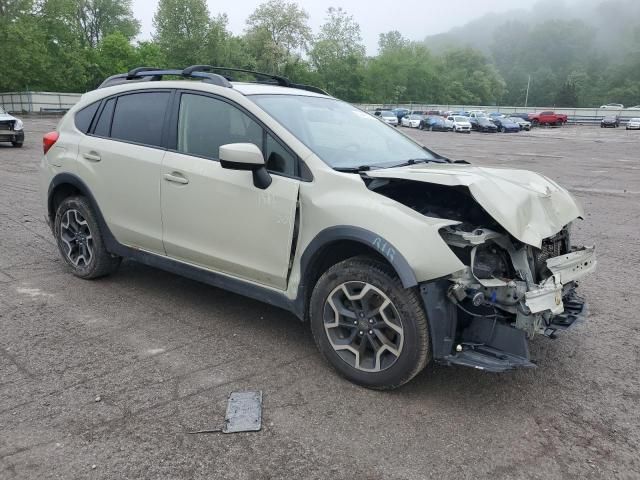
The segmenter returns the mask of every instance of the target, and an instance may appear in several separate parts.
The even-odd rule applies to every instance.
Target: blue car
[[[505,117],[492,117],[493,123],[497,126],[499,131],[503,133],[513,133],[521,131],[520,125]]]
[[[437,116],[427,116],[423,121],[418,128],[422,130],[437,131],[452,131],[453,127],[447,123],[443,117]]]

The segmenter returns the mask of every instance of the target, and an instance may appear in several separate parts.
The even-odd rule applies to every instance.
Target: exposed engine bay
[[[441,317],[447,309],[455,310],[455,315],[449,312],[447,322],[456,324],[452,329],[443,328],[442,340],[449,343],[443,350],[444,361],[497,371],[501,371],[514,366],[530,366],[525,338],[532,338],[538,333],[554,339],[556,333],[569,327],[586,312],[585,302],[576,294],[577,280],[595,269],[596,261],[594,247],[576,247],[571,244],[571,223],[567,224],[552,236],[543,239],[539,247],[522,242],[505,230],[473,197],[468,188],[459,185],[451,186],[395,179],[374,179],[368,185],[370,189],[395,200],[426,216],[453,220],[459,223],[440,229],[440,235],[465,267],[439,282],[440,293],[430,293],[431,299],[425,298],[426,310],[437,308],[431,312],[430,319],[435,315]],[[512,334],[515,329],[524,333],[522,339]],[[496,362],[489,361],[484,357],[496,357]],[[520,345],[512,348],[514,342]]]

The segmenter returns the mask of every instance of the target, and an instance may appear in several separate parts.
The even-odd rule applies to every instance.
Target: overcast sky
[[[422,40],[428,35],[444,32],[455,26],[462,25],[468,21],[493,11],[504,11],[521,7],[522,3],[512,0],[384,0],[298,0],[297,2],[309,13],[311,26],[315,32],[324,21],[326,11],[329,6],[341,7],[353,16],[360,25],[363,38],[369,54],[376,53],[379,33],[395,30],[401,31],[405,37],[414,40]],[[230,30],[237,35],[244,31],[246,19],[262,1],[234,0],[227,2],[208,0],[210,14],[228,13]],[[142,22],[141,38],[145,39],[150,37],[152,30],[152,19],[157,6],[157,0],[133,0],[134,15]]]

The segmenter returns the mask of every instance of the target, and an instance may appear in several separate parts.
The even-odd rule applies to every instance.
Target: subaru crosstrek
[[[576,292],[577,281],[596,267],[594,249],[571,244],[571,223],[582,217],[582,210],[568,191],[542,175],[522,170],[479,167],[440,156],[374,117],[311,86],[295,84],[282,77],[196,65],[183,70],[138,69],[108,78],[100,88],[85,94],[44,139],[45,154],[41,166],[41,190],[47,218],[63,258],[76,276],[90,280],[114,272],[125,257],[282,307],[308,322],[320,352],[340,374],[367,388],[390,389],[408,382],[432,360],[447,365],[463,365],[494,372],[535,366],[529,356],[528,339],[538,334],[552,338],[585,317],[585,302]]]

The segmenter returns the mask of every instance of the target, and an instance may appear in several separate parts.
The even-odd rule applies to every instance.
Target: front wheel
[[[13,147],[20,148],[23,146],[23,142],[11,142]]]
[[[361,256],[345,260],[335,265],[322,275],[312,292],[309,315],[313,337],[324,358],[342,375],[354,383],[373,389],[393,389],[407,383],[426,366],[430,358],[430,346],[427,317],[416,289],[405,289],[394,271],[386,264],[370,257]]]
[[[63,258],[71,268],[73,274],[81,278],[88,279],[96,278],[110,274],[118,268],[121,258],[112,255],[106,250],[96,216],[86,197],[76,196],[64,199],[57,208],[54,226],[54,232],[58,246]]]

